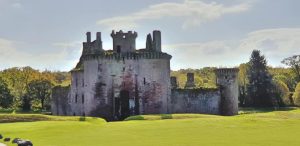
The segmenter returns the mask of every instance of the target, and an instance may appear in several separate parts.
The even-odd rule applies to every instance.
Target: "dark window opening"
[[[75,78],[75,82],[76,88],[78,85],[78,80],[79,79]]]
[[[123,67],[123,72],[125,72],[125,67]]]
[[[82,79],[82,87],[84,87],[84,79]]]
[[[84,95],[84,94],[82,94],[82,103],[84,103],[84,98],[85,100]]]
[[[125,57],[122,57],[123,63],[124,65],[125,63]]]
[[[78,95],[76,93],[75,98],[75,103],[77,103],[77,99]]]
[[[227,77],[229,76],[225,76],[225,79],[229,78]]]
[[[101,72],[102,72],[102,66],[101,68],[102,64],[98,64],[98,71]]]
[[[117,45],[117,53],[120,53],[121,51],[121,46],[119,45]]]
[[[74,111],[73,116],[76,116],[75,112]]]
[[[145,77],[143,81],[144,85],[146,84],[146,79]]]

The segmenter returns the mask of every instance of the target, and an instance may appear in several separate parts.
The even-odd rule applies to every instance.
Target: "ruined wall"
[[[65,87],[59,86],[55,86],[54,88],[53,86],[52,92],[51,99],[52,97],[51,110],[52,114],[57,115],[68,115],[68,112],[70,109],[68,101],[68,97],[70,92],[70,86]]]
[[[196,113],[215,114],[220,114],[220,108],[221,98],[220,93],[218,89],[172,89],[171,99],[170,101],[171,113]]]

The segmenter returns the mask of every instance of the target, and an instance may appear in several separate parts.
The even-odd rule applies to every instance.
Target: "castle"
[[[54,87],[52,95],[53,100],[52,107],[52,113],[58,115],[91,116],[102,117],[108,120],[121,120],[131,115],[148,114],[187,113],[205,113],[210,114],[233,115],[237,114],[238,108],[238,91],[237,76],[238,70],[234,68],[221,68],[216,70],[217,81],[218,89],[196,89],[194,83],[194,76],[191,72],[187,76],[188,80],[185,89],[177,89],[177,82],[175,77],[170,77],[170,61],[172,56],[161,51],[161,32],[157,30],[153,31],[152,35],[148,34],[146,38],[146,48],[136,50],[136,44],[137,32],[128,31],[124,33],[122,30],[117,32],[112,31],[111,36],[113,40],[113,50],[104,50],[102,46],[101,33],[96,32],[96,39],[92,41],[90,32],[86,33],[87,40],[83,44],[83,49],[82,54],[78,63],[71,73],[72,78],[70,87]]]

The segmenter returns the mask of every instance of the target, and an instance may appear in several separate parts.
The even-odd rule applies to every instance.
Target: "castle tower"
[[[196,86],[195,87],[194,77],[194,73],[187,73],[187,82],[186,80],[185,88],[195,88]]]
[[[121,30],[119,32],[115,32],[114,29],[111,34],[111,36],[113,40],[113,50],[118,53],[129,52],[135,52],[136,50],[136,44],[137,32],[127,31],[129,32],[125,33]]]
[[[221,104],[220,106],[221,114],[226,116],[230,116],[238,114],[238,75],[239,69],[237,68],[218,68],[220,69],[216,69],[216,78],[217,76],[216,84],[219,86],[221,94]]]

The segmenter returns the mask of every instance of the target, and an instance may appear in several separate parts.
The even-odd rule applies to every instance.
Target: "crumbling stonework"
[[[52,90],[52,101],[51,105],[52,109],[52,113],[56,115],[67,115],[67,114],[70,109],[68,102],[68,98],[70,89],[70,86],[62,87],[64,86],[54,86]]]
[[[113,50],[104,50],[102,46],[101,33],[96,33],[96,40],[91,41],[91,33],[87,32],[87,41],[83,43],[83,50],[79,61],[75,68],[71,71],[72,78],[69,93],[66,92],[66,89],[62,91],[54,89],[53,97],[63,98],[60,100],[55,100],[52,108],[53,114],[62,115],[91,116],[102,117],[108,120],[121,120],[132,115],[147,114],[184,113],[202,113],[231,115],[236,114],[236,110],[237,104],[235,99],[237,92],[235,89],[237,85],[236,78],[236,72],[232,71],[217,70],[218,83],[221,87],[217,89],[196,89],[194,81],[194,73],[187,74],[188,79],[186,84],[185,89],[178,89],[177,81],[175,77],[170,78],[170,60],[172,56],[161,51],[161,32],[156,30],[151,34],[147,34],[146,44],[146,48],[142,49],[136,50],[135,41],[138,33],[130,31],[125,33],[121,31],[118,32],[112,31],[111,36],[113,39]],[[230,75],[229,79],[233,79],[230,83],[223,79],[223,71],[225,76]],[[62,96],[56,96],[61,92],[65,94]]]

